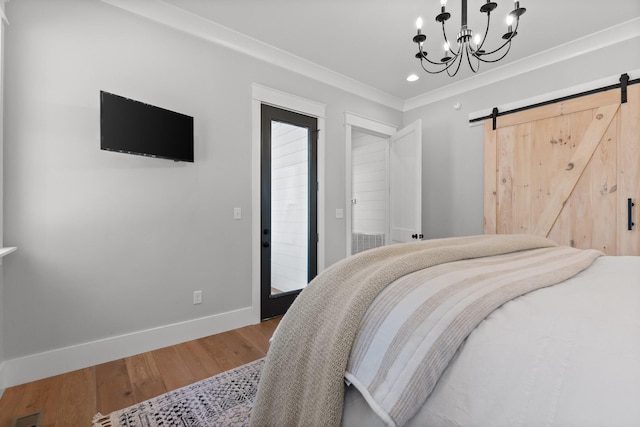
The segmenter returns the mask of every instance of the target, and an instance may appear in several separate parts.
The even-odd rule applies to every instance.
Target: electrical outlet
[[[201,304],[202,302],[202,290],[198,290],[193,292],[193,304]]]
[[[233,214],[234,220],[240,220],[242,217],[241,209],[240,207],[236,207],[235,209],[234,207]]]

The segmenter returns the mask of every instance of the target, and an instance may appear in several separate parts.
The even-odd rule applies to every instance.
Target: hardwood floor
[[[173,346],[17,386],[6,389],[0,401],[0,427],[9,427],[13,419],[44,410],[43,427],[89,427],[93,416],[98,412],[106,414],[225,371],[265,356],[268,349],[268,341],[280,320],[276,318],[261,323]]]

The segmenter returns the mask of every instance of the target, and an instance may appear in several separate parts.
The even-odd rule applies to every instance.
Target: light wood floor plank
[[[185,361],[185,365],[196,381],[204,379],[219,373],[224,370],[215,359],[212,353],[207,350],[200,340],[195,340],[183,344],[177,347],[178,352]]]
[[[62,375],[62,385],[57,404],[58,408],[58,416],[55,423],[50,425],[57,427],[80,426],[89,425],[91,419],[98,411],[97,407],[96,382],[96,369],[93,367],[75,371]]]
[[[61,375],[42,380],[41,388],[31,403],[34,412],[40,410],[44,410],[43,423],[43,427],[55,425],[55,420],[57,419],[59,406],[57,400],[58,395],[61,391],[63,379]]]
[[[96,366],[96,391],[97,405],[98,409],[102,414],[106,414],[118,409],[130,406],[136,402],[133,395],[132,387],[126,363],[124,359],[120,359],[115,361],[102,364]]]
[[[57,417],[58,406],[56,401],[62,385],[62,376],[57,376],[48,378],[30,383],[23,394],[19,406],[25,415],[41,411],[44,411],[43,426],[53,426]]]
[[[0,400],[0,427],[9,427],[13,418],[19,416],[27,415],[20,405],[22,394],[26,388],[26,384],[21,386],[11,387],[5,390],[1,399]]]
[[[167,391],[159,371],[157,367],[152,353],[146,353],[125,358],[125,361],[135,401],[143,401],[162,394]]]
[[[142,354],[18,386],[7,388],[0,400],[0,427],[9,427],[14,417],[21,417],[40,410],[45,409],[44,427],[88,427],[95,413],[107,414],[115,410],[121,409],[163,393],[209,377],[265,356],[268,346],[268,340],[281,319],[277,318],[258,324]]]
[[[158,370],[167,389],[172,390],[183,387],[199,380],[194,376],[186,365],[185,361],[175,346],[172,346],[157,350],[152,353]]]
[[[262,355],[261,357],[265,357],[269,347],[269,343],[268,338],[265,333],[257,328],[244,327],[237,330],[237,333],[241,335],[245,340],[258,350],[259,350]]]
[[[211,352],[218,363],[225,371],[263,357],[263,353],[256,349],[235,330],[204,338],[202,341],[204,346]]]

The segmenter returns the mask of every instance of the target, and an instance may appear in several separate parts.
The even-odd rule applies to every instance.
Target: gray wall
[[[493,108],[502,104],[518,101],[635,70],[640,70],[640,38],[635,38],[620,44],[596,51],[487,86],[406,112],[402,118],[405,125],[421,117],[423,126],[423,232],[427,238],[482,234],[483,230],[483,126],[469,127],[468,114]],[[453,107],[458,101],[464,106],[456,111]]]
[[[349,111],[400,126],[401,113],[298,75],[160,26],[95,0],[23,0],[7,3],[7,14],[11,23],[6,32],[5,156],[5,244],[20,248],[4,261],[4,334],[2,345],[5,360],[251,306],[251,83],[254,82],[326,104],[326,265],[345,256],[345,223],[335,218],[335,208],[344,208],[344,111]],[[195,116],[195,164],[188,164],[102,151],[99,147],[99,90],[109,91]],[[204,304],[192,305],[192,290],[203,289]],[[242,207],[243,221],[233,221],[233,207]]]

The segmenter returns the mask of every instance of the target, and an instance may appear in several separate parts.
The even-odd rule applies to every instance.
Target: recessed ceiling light
[[[407,81],[412,82],[417,81],[419,78],[419,76],[415,74],[410,74],[406,79]]]

